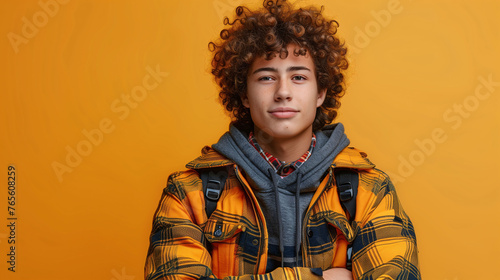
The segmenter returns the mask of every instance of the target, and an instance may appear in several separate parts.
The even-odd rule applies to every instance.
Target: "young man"
[[[229,131],[213,146],[204,148],[200,157],[187,164],[188,170],[174,173],[170,176],[154,218],[145,272],[145,279],[196,279],[200,278],[285,279],[420,279],[414,230],[398,199],[394,188],[387,175],[374,167],[365,154],[351,147],[341,124],[328,125],[335,117],[343,90],[343,72],[347,67],[346,50],[335,35],[338,23],[324,19],[321,9],[312,8],[294,9],[284,1],[265,1],[263,10],[253,12],[244,7],[237,7],[235,22],[226,21],[229,27],[221,32],[220,41],[209,45],[214,54],[212,71],[220,87],[220,97],[225,108],[232,113],[233,121]],[[216,206],[212,214],[204,208],[210,203],[203,190],[203,175],[211,172],[224,189],[213,199]],[[349,174],[346,189],[338,174]],[[353,209],[345,206],[354,193]],[[351,254],[352,272],[347,269]]]

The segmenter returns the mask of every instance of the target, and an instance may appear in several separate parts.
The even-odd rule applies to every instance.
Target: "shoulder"
[[[187,170],[183,171],[177,171],[170,174],[168,178],[166,186],[163,193],[173,195],[177,197],[182,200],[185,198],[188,192],[197,191],[201,191],[202,189],[201,185],[201,181],[198,173],[194,170]]]
[[[368,157],[367,153],[359,149],[350,146],[341,151],[334,160],[332,164],[332,168],[347,168],[355,170],[359,173],[360,182],[360,186],[373,193],[377,194],[381,192],[393,191],[394,189],[389,177],[386,173],[376,167],[376,166]]]
[[[202,150],[200,156],[186,164],[186,170],[173,172],[169,175],[166,187],[164,191],[174,195],[183,200],[189,192],[201,192],[203,188],[200,176],[200,173],[214,169],[232,165],[234,163],[214,150],[210,146],[205,146]]]
[[[347,168],[363,170],[373,169],[376,166],[368,158],[366,153],[356,148],[350,146],[345,148],[337,155],[332,163],[332,167],[337,168]]]

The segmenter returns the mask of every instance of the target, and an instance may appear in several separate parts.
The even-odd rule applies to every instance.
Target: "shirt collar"
[[[252,132],[250,132],[248,140],[249,142],[259,153],[273,168],[276,173],[282,177],[285,177],[290,174],[301,166],[311,155],[315,146],[316,142],[316,137],[314,133],[313,133],[310,147],[300,158],[293,162],[289,163],[285,163],[281,161],[269,153],[263,150],[256,140]]]

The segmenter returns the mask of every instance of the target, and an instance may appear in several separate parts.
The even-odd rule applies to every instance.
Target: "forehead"
[[[249,70],[249,74],[255,70],[259,68],[266,67],[280,68],[282,67],[286,68],[292,66],[304,66],[310,69],[314,69],[314,62],[308,50],[305,55],[299,55],[298,52],[300,47],[293,45],[289,45],[287,48],[288,55],[282,58],[277,53],[272,59],[266,59],[265,55],[255,58],[251,65]]]

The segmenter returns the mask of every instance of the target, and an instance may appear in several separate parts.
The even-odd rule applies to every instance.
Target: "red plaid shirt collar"
[[[316,143],[316,138],[314,132],[313,134],[310,147],[299,159],[293,162],[289,163],[285,163],[281,161],[272,155],[264,151],[257,142],[254,137],[253,132],[250,132],[248,140],[250,143],[259,153],[273,168],[278,175],[285,177],[290,174],[301,166],[311,155]]]

